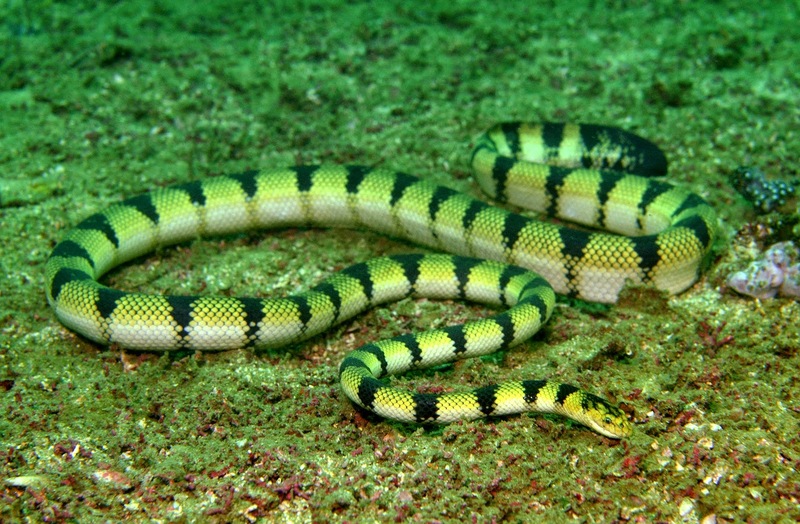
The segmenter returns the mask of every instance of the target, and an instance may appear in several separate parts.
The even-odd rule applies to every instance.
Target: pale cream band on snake
[[[339,369],[343,390],[354,403],[390,419],[419,423],[442,422],[530,411],[559,413],[614,439],[629,435],[633,428],[624,412],[607,401],[566,384],[534,380],[507,382],[460,393],[419,394],[392,387],[380,377],[510,348],[530,338],[551,315],[557,292],[590,301],[614,302],[625,283],[650,283],[671,293],[680,293],[696,281],[715,238],[716,216],[709,205],[693,193],[644,177],[665,174],[666,158],[651,142],[616,128],[589,125],[505,123],[493,127],[478,139],[471,160],[479,184],[490,197],[607,232],[577,230],[539,221],[488,204],[467,195],[406,174],[363,166],[307,165],[221,176],[160,189],[123,201],[83,220],[58,243],[46,264],[47,298],[62,324],[97,343],[148,351],[274,348],[306,340],[374,306],[412,296],[466,300],[508,308],[489,318],[370,343],[347,354]],[[310,226],[365,229],[448,253],[383,257],[349,267],[304,293],[282,298],[249,298],[151,295],[108,288],[97,281],[109,269],[166,245],[247,230]]]

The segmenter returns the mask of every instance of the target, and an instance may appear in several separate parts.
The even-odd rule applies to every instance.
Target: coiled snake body
[[[610,437],[619,439],[632,431],[622,410],[573,386],[546,381],[508,382],[461,393],[416,394],[387,385],[379,377],[489,353],[519,344],[534,334],[553,312],[555,291],[591,301],[614,302],[625,282],[648,283],[675,294],[693,284],[714,240],[715,214],[700,197],[669,185],[635,175],[660,175],[667,169],[663,153],[646,140],[615,128],[588,125],[507,123],[494,126],[478,140],[471,159],[479,185],[494,199],[528,207],[587,226],[606,229],[611,233],[578,231],[530,219],[449,189],[405,174],[360,166],[303,166],[222,176],[161,189],[119,203],[82,221],[57,244],[46,265],[47,297],[61,323],[95,342],[139,350],[213,350],[279,347],[307,339],[371,307],[410,296],[468,300],[509,308],[489,318],[370,343],[346,355],[340,367],[340,381],[347,396],[358,405],[392,419],[421,423],[442,422],[527,411],[558,412]],[[97,280],[111,268],[163,246],[208,235],[228,234],[249,229],[296,226],[365,228],[453,255],[404,255],[379,258],[342,270],[308,291],[290,297],[265,299],[198,296],[167,296],[125,292],[103,286]]]

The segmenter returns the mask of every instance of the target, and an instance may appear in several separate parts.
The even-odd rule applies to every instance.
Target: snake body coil
[[[360,166],[301,166],[218,177],[165,188],[121,202],[80,222],[55,248],[46,265],[47,297],[61,323],[94,341],[139,350],[213,350],[278,347],[305,340],[373,306],[411,296],[468,300],[509,308],[493,317],[368,344],[348,354],[339,368],[342,387],[352,401],[383,416],[410,422],[444,422],[532,410],[561,413],[613,439],[628,435],[632,429],[624,413],[606,401],[568,385],[544,381],[509,382],[464,393],[414,394],[386,385],[379,377],[510,348],[532,336],[551,315],[555,300],[553,290],[590,301],[613,302],[626,282],[649,283],[675,294],[694,283],[714,239],[715,213],[702,199],[683,190],[633,174],[658,175],[666,170],[666,159],[654,145],[630,133],[602,126],[508,123],[492,127],[478,141],[471,160],[479,183],[489,196],[612,233],[576,231],[525,217],[406,174]],[[162,246],[210,235],[228,234],[250,229],[297,226],[341,227],[372,230],[454,255],[408,255],[378,258],[343,270],[306,292],[289,297],[264,299],[198,296],[166,296],[124,292],[103,286],[97,280],[111,268]]]

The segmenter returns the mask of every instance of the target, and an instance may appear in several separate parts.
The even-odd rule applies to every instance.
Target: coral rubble
[[[795,297],[800,297],[800,251],[792,241],[776,243],[764,252],[761,258],[751,263],[745,270],[736,272],[729,276],[727,282],[730,287],[740,293],[761,299],[772,298],[776,296]]]

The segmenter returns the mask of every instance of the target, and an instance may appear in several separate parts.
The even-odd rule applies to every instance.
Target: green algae
[[[669,2],[553,3],[521,7],[488,2],[360,3],[349,5],[327,2],[173,4],[146,2],[9,2],[0,7],[0,161],[3,181],[19,192],[47,179],[47,196],[0,209],[4,281],[0,288],[0,454],[0,520],[154,520],[168,521],[559,521],[789,521],[799,518],[798,302],[780,300],[758,303],[726,292],[723,282],[748,244],[760,241],[753,214],[731,188],[725,175],[741,163],[797,174],[797,8],[791,1],[744,9],[735,1],[708,5]],[[702,195],[720,212],[723,235],[711,268],[695,287],[674,299],[635,287],[613,308],[560,302],[553,319],[533,342],[499,355],[399,377],[396,383],[425,390],[480,384],[499,379],[546,377],[573,383],[619,401],[636,423],[636,434],[619,444],[555,417],[525,416],[430,429],[384,422],[354,409],[337,389],[336,368],[344,353],[372,339],[482,314],[482,310],[458,304],[406,301],[361,317],[313,341],[284,351],[205,354],[133,354],[95,346],[60,327],[44,301],[42,267],[63,231],[95,210],[153,187],[260,166],[326,161],[392,166],[469,192],[469,141],[493,122],[512,119],[584,121],[620,125],[661,143],[671,161],[671,178]],[[142,291],[266,296],[296,291],[351,263],[414,248],[375,235],[295,230],[192,242],[130,264],[107,277],[112,285]]]

